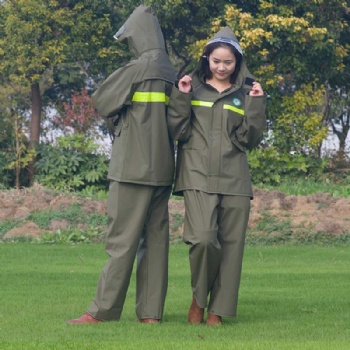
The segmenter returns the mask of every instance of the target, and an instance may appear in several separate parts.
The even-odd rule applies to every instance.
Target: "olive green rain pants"
[[[110,185],[107,204],[108,220],[108,229],[105,249],[110,258],[101,272],[95,297],[87,311],[91,315],[97,319],[104,320],[119,320],[121,315],[135,260],[137,254],[136,291],[136,313],[139,319],[146,318],[162,319],[163,312],[168,282],[169,221],[168,217],[168,202],[171,191],[171,186],[162,187],[123,183],[112,181]]]
[[[185,206],[184,242],[189,245],[189,255],[191,274],[191,284],[194,298],[199,306],[203,308],[208,307],[208,312],[221,316],[230,317],[236,316],[240,280],[246,231],[250,209],[250,197],[229,195],[211,194],[200,191],[184,190]]]

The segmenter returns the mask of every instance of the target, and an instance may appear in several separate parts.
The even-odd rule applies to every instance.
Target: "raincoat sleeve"
[[[252,96],[246,95],[245,100],[245,115],[242,124],[236,129],[232,131],[231,136],[231,141],[242,150],[247,149],[251,149],[259,145],[263,137],[263,133],[266,129],[266,119],[265,115],[266,105],[266,96]]]
[[[189,139],[191,132],[190,120],[191,114],[191,101],[192,93],[183,93],[174,85],[170,96],[168,108],[167,113],[167,118],[169,133],[173,140],[178,141],[185,142]]]
[[[125,106],[131,105],[131,101],[133,93],[134,80],[137,75],[138,68],[136,64],[130,63],[128,65],[115,71],[106,79],[92,96],[94,106],[103,117],[111,117],[116,116],[121,109]]]

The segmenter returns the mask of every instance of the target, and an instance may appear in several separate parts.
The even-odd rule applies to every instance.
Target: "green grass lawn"
[[[95,325],[65,325],[66,320],[80,316],[86,309],[94,295],[100,271],[107,259],[102,245],[43,245],[26,243],[0,244],[1,282],[0,349],[182,349],[328,349],[350,349],[350,248],[346,246],[247,246],[244,261],[238,315],[236,319],[224,319],[224,326],[187,325],[187,313],[191,297],[187,249],[184,244],[171,245],[169,287],[163,323],[154,325],[137,323],[134,310],[135,282],[133,277],[120,323],[108,322]]]

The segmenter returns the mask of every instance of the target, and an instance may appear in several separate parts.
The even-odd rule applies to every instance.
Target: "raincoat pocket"
[[[235,146],[241,151],[245,153],[246,153],[246,148],[242,145],[240,143],[237,139],[237,138],[233,130],[230,137],[230,138],[233,145]]]

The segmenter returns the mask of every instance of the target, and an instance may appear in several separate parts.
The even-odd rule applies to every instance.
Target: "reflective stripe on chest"
[[[166,104],[170,103],[169,102],[169,96],[166,96],[166,94],[162,92],[135,92],[132,98],[132,102],[162,102]]]
[[[213,107],[214,103],[212,102],[203,101],[197,100],[192,100],[191,103],[192,106],[209,107]],[[224,104],[222,109],[226,109],[231,110],[239,114],[244,115],[244,110],[228,104]]]

